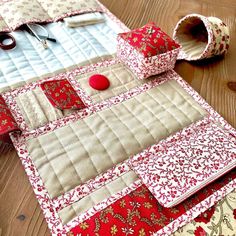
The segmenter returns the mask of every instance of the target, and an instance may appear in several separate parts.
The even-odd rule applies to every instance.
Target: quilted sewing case
[[[71,230],[76,232],[81,230],[79,225],[89,221],[116,203],[120,199],[124,199],[139,187],[146,188],[150,191],[157,204],[165,211],[170,207],[184,201],[184,204],[194,204],[195,207],[175,218],[169,218],[165,226],[156,228],[146,226],[148,231],[159,234],[163,232],[171,232],[209,207],[235,187],[234,172],[230,171],[235,165],[236,148],[235,133],[228,124],[211,109],[174,71],[170,71],[155,79],[142,84],[133,84],[129,90],[125,88],[134,77],[130,71],[120,63],[116,61],[107,66],[86,67],[86,72],[81,74],[81,70],[72,71],[68,76],[70,82],[85,105],[78,110],[59,110],[53,106],[41,89],[39,81],[4,94],[4,97],[9,105],[16,120],[23,132],[22,134],[12,134],[12,139],[24,166],[48,222],[53,235],[65,234]],[[109,77],[111,81],[119,76],[129,80],[120,87],[124,92],[116,94],[115,86],[113,93],[109,90],[103,94],[105,100],[87,86],[86,81],[94,70],[98,70],[104,74],[113,73]],[[229,173],[229,183],[225,175],[223,179],[228,183],[215,192],[205,195],[198,204],[183,200],[227,172]],[[63,75],[49,79],[56,83],[65,79]],[[211,184],[208,188],[214,189]]]
[[[21,160],[45,217],[52,235],[143,235],[168,235],[187,223],[209,208],[228,194],[236,187],[235,171],[236,153],[236,131],[217,113],[173,70],[169,70],[157,76],[143,80],[130,68],[114,54],[117,43],[116,39],[119,33],[129,32],[127,28],[104,7],[99,5],[102,10],[105,22],[76,29],[67,29],[63,22],[46,25],[53,32],[57,31],[62,36],[59,40],[65,41],[69,34],[72,39],[81,40],[81,44],[74,44],[72,53],[70,41],[64,48],[59,44],[43,54],[37,54],[37,58],[46,58],[55,55],[53,59],[60,67],[42,65],[37,61],[26,62],[14,72],[18,80],[12,81],[12,70],[4,71],[4,83],[2,96],[16,123],[22,133],[16,132],[9,134]],[[89,86],[89,78],[95,74],[100,74],[109,79],[110,87],[100,92]],[[14,54],[24,61],[26,51],[23,44],[1,56],[14,59]],[[22,32],[14,32],[17,37],[27,38]],[[6,59],[5,64],[15,64]],[[9,85],[15,89],[9,89]]]

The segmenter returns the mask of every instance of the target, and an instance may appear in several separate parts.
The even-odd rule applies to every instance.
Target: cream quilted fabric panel
[[[99,203],[109,197],[119,192],[137,180],[138,180],[138,176],[132,171],[130,171],[113,181],[107,184],[103,187],[95,191],[83,198],[79,201],[63,209],[59,212],[58,213],[63,223],[64,224],[68,222],[80,214],[91,208],[95,205]]]
[[[12,0],[1,3],[0,11],[0,15],[5,21],[10,29],[13,29],[20,24],[31,21],[40,22],[54,19],[55,18],[61,17],[65,14],[73,12],[73,11],[88,12],[95,9],[98,9],[99,7],[98,3],[94,0],[36,0]],[[0,32],[1,30],[4,28],[0,28]]]
[[[53,107],[48,100],[41,89],[37,88],[32,91],[19,95],[16,99],[18,105],[26,122],[30,129],[34,129],[44,125],[49,122],[70,114],[74,111],[69,110],[61,111]],[[88,85],[88,79],[94,72],[89,73],[85,75],[78,76],[81,86],[92,98],[93,102],[98,102],[111,97],[122,93],[141,84],[141,82],[135,78],[132,72],[121,63],[119,63],[112,66],[98,69],[96,73],[101,73],[105,75],[109,78],[111,84],[108,90],[103,91],[99,91],[95,90]]]
[[[77,10],[84,11],[88,11],[92,9],[95,9],[99,7],[98,3],[94,0],[50,0],[37,0],[48,14],[51,18],[54,18],[62,16],[64,14]]]
[[[1,1],[0,14],[3,19],[4,19],[8,26],[9,27],[14,27],[16,26],[23,21],[31,21],[32,19],[36,19],[40,21],[40,19],[48,19],[49,17],[47,13],[42,8],[40,4],[36,1],[28,0],[13,1],[15,0],[11,1],[9,1],[2,3]]]
[[[176,81],[172,80],[149,90],[135,97],[115,106],[97,113],[49,133],[27,141],[28,149],[35,164],[51,196],[56,197],[70,190],[76,186],[87,181],[104,172],[113,166],[140,152],[149,146],[192,123],[202,118],[206,113],[180,86]]]
[[[141,84],[143,82],[141,81],[136,79],[135,75],[123,64],[119,63],[112,66],[100,68],[95,71],[97,72],[93,72],[81,75],[76,77],[78,80],[81,86],[92,99],[95,102],[99,102],[101,101],[120,94],[125,92]],[[89,81],[89,77],[95,73],[102,74],[106,76],[109,79],[110,83],[110,87],[107,89],[103,91],[98,91],[90,87],[88,81]]]
[[[24,94],[19,95],[16,99],[16,101],[26,122],[28,126],[32,129],[42,126],[45,124],[49,122],[57,119],[63,117],[63,115],[69,114],[73,111],[67,110],[62,112],[62,111],[56,108],[54,108],[48,100],[41,88],[37,88]]]

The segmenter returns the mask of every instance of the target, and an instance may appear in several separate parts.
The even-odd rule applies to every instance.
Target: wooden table
[[[155,22],[166,32],[171,35],[178,20],[187,14],[192,13],[199,13],[206,16],[214,15],[220,18],[230,27],[231,41],[229,53],[223,58],[215,58],[212,60],[194,63],[190,63],[182,61],[177,63],[175,70],[197,91],[201,94],[202,97],[232,125],[236,128],[236,76],[234,73],[236,69],[236,43],[236,25],[236,0],[230,0],[154,0],[99,0],[129,27],[134,28],[139,27],[151,21]],[[50,235],[47,225],[43,218],[43,216],[27,177],[15,151],[10,151],[0,157],[0,228],[2,228],[2,236],[41,236]]]

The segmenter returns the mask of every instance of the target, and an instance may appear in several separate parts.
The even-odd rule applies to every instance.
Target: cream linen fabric
[[[49,122],[57,119],[63,117],[63,113],[62,111],[58,109],[53,107],[42,90],[41,88],[37,88],[24,94],[19,95],[16,99],[17,105],[18,105],[25,120],[28,126],[32,129],[39,127]]]
[[[78,80],[82,88],[87,94],[91,96],[92,100],[96,103],[114,96],[116,96],[129,90],[141,84],[141,83],[135,76],[124,64],[120,63],[119,63],[112,66],[100,68],[97,69],[96,72],[93,72],[81,75],[76,77]],[[103,91],[98,91],[94,89],[89,86],[89,77],[95,74],[100,74],[104,75],[109,79],[110,83],[110,87],[107,89]]]
[[[64,193],[106,171],[113,166],[142,151],[142,150],[190,124],[202,118],[206,113],[180,85],[176,81],[172,80],[149,90],[131,99],[78,121],[36,138],[29,139],[27,142],[28,149],[33,161],[35,164],[51,197],[57,197]]]
[[[74,111],[70,110],[61,111],[53,107],[44,94],[40,87],[35,89],[24,94],[19,95],[16,99],[18,105],[26,122],[30,129],[34,129],[46,124],[49,122],[70,114]],[[122,64],[120,63],[112,66],[103,68],[99,68],[96,73],[101,73],[108,77],[110,81],[110,85],[109,89],[103,91],[99,91],[95,90],[88,85],[88,79],[94,72],[83,75],[77,77],[82,87],[91,97],[94,102],[99,102],[110,97],[118,95],[131,89],[141,84],[135,77],[131,71]]]
[[[95,191],[83,198],[79,201],[65,208],[58,212],[59,215],[63,223],[64,224],[68,222],[80,214],[91,208],[95,205],[101,202],[107,198],[119,192],[137,180],[138,180],[138,176],[132,171],[130,171],[125,174],[101,188]]]

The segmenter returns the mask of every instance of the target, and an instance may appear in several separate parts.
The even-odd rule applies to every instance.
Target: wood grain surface
[[[230,49],[226,57],[216,58],[206,61],[191,63],[182,61],[177,63],[175,70],[197,91],[201,94],[202,97],[232,125],[236,127],[236,54],[236,36],[236,0],[137,0],[100,0],[104,5],[130,28],[134,28],[139,27],[150,21],[154,21],[166,32],[171,35],[178,20],[187,14],[192,13],[198,13],[207,16],[215,16],[221,18],[230,28],[231,40]],[[47,225],[43,218],[43,215],[38,204],[23,168],[15,151],[9,151],[4,154],[0,155],[0,227],[2,230],[2,236],[43,236],[50,235]]]

